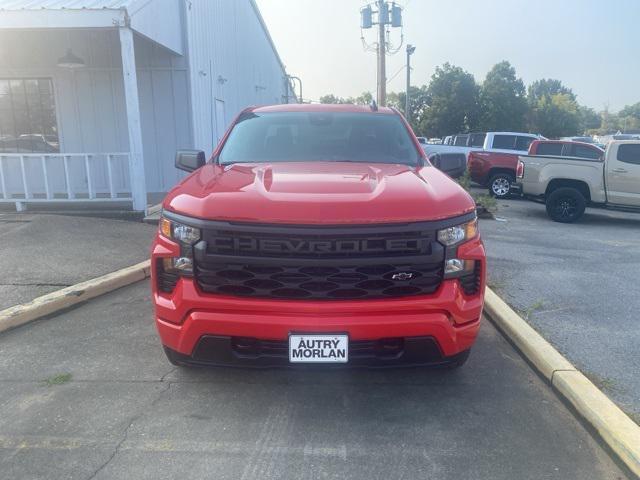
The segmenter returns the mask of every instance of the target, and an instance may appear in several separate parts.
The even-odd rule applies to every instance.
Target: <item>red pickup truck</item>
[[[396,109],[345,105],[284,105],[246,109],[239,115],[207,163],[203,151],[178,151],[176,167],[192,172],[164,199],[162,216],[152,249],[152,285],[156,327],[169,360],[178,365],[282,366],[315,363],[353,366],[424,365],[462,366],[479,331],[485,284],[485,251],[478,232],[474,201],[459,185],[430,164],[408,124]]]
[[[469,153],[468,167],[472,181],[488,188],[491,195],[497,198],[504,198],[508,196],[519,188],[515,182],[519,156],[523,153],[512,153],[481,151],[473,151]],[[592,144],[579,142],[555,140],[535,140],[529,145],[528,155],[548,155],[592,159],[596,159],[602,156],[603,150]]]

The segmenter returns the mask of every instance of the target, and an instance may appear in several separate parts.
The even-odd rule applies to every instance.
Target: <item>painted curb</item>
[[[635,475],[640,478],[640,427],[632,420],[599,389],[523,319],[504,302],[504,301],[487,286],[485,293],[485,315],[520,351],[549,382],[554,390],[575,408],[579,414],[600,436],[622,463]]]
[[[150,261],[147,260],[138,264],[83,282],[62,289],[37,298],[27,303],[14,306],[4,310],[0,311],[0,332],[22,325],[42,317],[48,315],[127,285],[144,279],[150,276]]]

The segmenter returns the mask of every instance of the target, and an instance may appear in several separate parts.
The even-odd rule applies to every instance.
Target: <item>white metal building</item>
[[[173,167],[176,149],[195,148],[211,152],[232,118],[247,105],[281,103],[295,100],[283,66],[254,0],[0,0],[0,202],[14,202],[18,209],[35,202],[126,202],[136,210],[144,210],[177,182],[181,174]]]

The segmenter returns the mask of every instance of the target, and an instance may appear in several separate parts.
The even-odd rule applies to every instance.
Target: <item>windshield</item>
[[[344,162],[389,163],[416,166],[420,164],[420,155],[400,117],[396,115],[338,112],[282,112],[260,113],[251,112],[239,118],[217,158],[221,166],[233,163],[331,161]]]

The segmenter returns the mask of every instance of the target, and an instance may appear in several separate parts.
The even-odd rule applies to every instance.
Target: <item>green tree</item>
[[[388,92],[387,95],[386,102],[387,106],[395,108],[399,110],[404,113],[404,107],[401,103],[400,96],[403,93],[392,92]],[[404,97],[403,95],[403,100],[401,101],[404,101]]]
[[[325,104],[341,104],[348,103],[344,98],[338,97],[332,94],[326,94],[328,95],[321,96],[319,100],[320,103]]]
[[[545,96],[550,96],[558,94],[566,94],[571,96],[574,100],[576,99],[575,95],[571,89],[563,85],[560,80],[552,79],[541,79],[533,82],[527,89],[528,93],[527,97],[530,104],[535,105],[538,100]]]
[[[358,105],[369,105],[373,101],[373,97],[372,93],[367,91],[363,93],[357,97],[347,97],[343,103]]]
[[[621,129],[621,127],[618,115],[610,112],[608,106],[605,106],[604,110],[599,113],[601,120],[600,128],[591,132],[592,134],[605,135],[614,133]]]
[[[409,121],[414,131],[418,135],[425,133],[421,131],[423,117],[424,119],[429,105],[429,96],[427,92],[427,86],[418,87],[410,86],[410,103],[409,108],[411,113]],[[397,93],[393,92],[387,96],[387,105],[397,108],[405,117],[407,116],[405,111],[406,103],[406,91]]]
[[[502,61],[494,66],[488,73],[480,89],[480,107],[482,112],[481,121],[482,129],[488,131],[521,131],[525,129],[527,109],[524,84],[521,79],[517,78],[515,70],[508,61]]]
[[[531,107],[530,120],[530,130],[550,138],[555,138],[563,136],[574,136],[579,132],[580,126],[580,115],[579,106],[573,96],[567,93],[558,93],[550,95],[544,95],[538,99],[536,103]]]
[[[319,102],[323,104],[348,104],[365,105],[369,105],[372,101],[373,97],[371,92],[363,92],[362,94],[356,97],[346,97],[348,98],[339,97],[333,94],[328,94],[320,97]]]
[[[632,105],[628,105],[623,108],[618,114],[620,125],[622,130],[625,131],[634,130],[632,131],[640,130],[640,102]]]
[[[477,122],[478,108],[478,87],[473,76],[459,67],[446,63],[441,67],[437,67],[428,86],[422,88],[424,96],[422,100],[424,104],[421,111],[415,115],[419,117],[416,131],[427,136],[435,136],[439,137],[464,131],[474,128]]]
[[[586,133],[592,130],[600,128],[601,123],[601,118],[599,114],[593,109],[589,107],[583,106],[579,106],[578,110],[579,114],[579,133]]]

